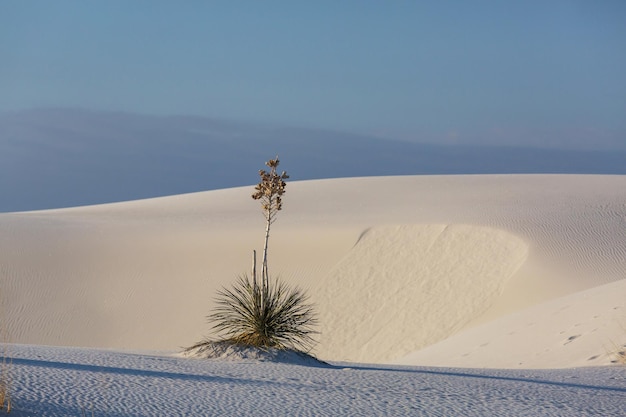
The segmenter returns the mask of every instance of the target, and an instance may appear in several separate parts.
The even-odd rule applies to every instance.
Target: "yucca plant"
[[[217,306],[208,319],[214,323],[214,330],[224,335],[226,341],[237,344],[257,347],[309,351],[315,342],[311,336],[314,332],[315,319],[312,306],[307,303],[308,299],[305,293],[296,288],[291,288],[286,284],[278,280],[273,282],[267,281],[269,285],[256,285],[246,276],[242,276],[231,289],[224,289],[218,293]]]
[[[274,160],[269,160],[266,164],[270,169],[270,171],[260,170],[259,173],[261,180],[255,187],[255,192],[252,196],[253,199],[261,201],[262,210],[266,223],[261,275],[263,287],[269,285],[269,275],[267,263],[267,258],[270,229],[276,218],[278,211],[282,210],[282,197],[285,192],[286,184],[284,180],[290,178],[285,171],[278,175],[277,169],[279,162],[278,155]],[[253,250],[253,269],[252,273],[254,282],[256,285],[256,252]]]
[[[265,235],[260,280],[257,276],[256,263],[256,251],[253,252],[252,281],[248,275],[241,276],[231,289],[225,288],[218,292],[215,309],[207,318],[213,325],[213,329],[224,338],[217,342],[203,341],[187,349],[187,351],[210,351],[211,344],[222,343],[266,349],[286,349],[306,352],[313,348],[316,319],[312,305],[308,304],[308,296],[300,289],[291,287],[278,279],[271,280],[268,270],[268,247],[271,226],[276,219],[277,214],[282,208],[282,199],[286,186],[285,179],[289,178],[286,172],[278,173],[279,158],[277,157],[265,163],[269,170],[259,170],[261,180],[256,186],[252,199],[260,200],[265,220]]]

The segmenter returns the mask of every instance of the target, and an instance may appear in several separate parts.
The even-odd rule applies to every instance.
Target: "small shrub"
[[[12,407],[11,392],[12,388],[11,383],[11,374],[10,374],[12,362],[10,358],[6,354],[6,348],[4,353],[3,351],[2,363],[0,365],[0,410],[6,411],[7,414],[10,413]]]
[[[212,314],[208,316],[209,321],[214,323],[213,329],[224,335],[224,340],[239,344],[264,348],[271,348],[307,351],[312,348],[314,341],[311,335],[315,333],[313,327],[316,323],[312,306],[307,303],[308,297],[301,290],[291,288],[283,282],[277,280],[269,285],[254,285],[247,276],[242,276],[231,289],[224,289],[218,293],[217,306]]]

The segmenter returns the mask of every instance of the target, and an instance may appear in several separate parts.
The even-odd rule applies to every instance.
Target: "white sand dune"
[[[444,339],[483,314],[499,297],[508,281],[522,265],[527,255],[527,244],[513,235],[493,228],[462,225],[406,225],[402,226],[380,226],[366,231],[354,247],[333,269],[321,286],[318,302],[322,316],[320,356],[355,362],[384,362],[426,346],[436,340]]]
[[[626,316],[626,279],[555,299],[500,318],[472,329],[467,330],[397,361],[404,364],[427,364],[431,366],[450,366],[508,368],[548,368],[588,366],[607,363],[616,349],[626,350]]]
[[[626,343],[626,332],[620,330],[620,320],[626,320],[624,297],[626,270],[626,176],[545,175],[483,175],[474,176],[423,176],[360,178],[293,182],[288,185],[284,209],[271,231],[270,272],[307,289],[320,312],[320,343],[314,353],[326,360],[493,367],[562,367],[611,363],[605,345]],[[203,317],[210,311],[215,292],[249,270],[252,249],[261,250],[264,224],[257,203],[250,198],[252,186],[116,204],[0,215],[1,304],[11,341],[18,343],[130,349],[171,350],[194,343],[210,330]],[[508,330],[518,336],[505,338]]]

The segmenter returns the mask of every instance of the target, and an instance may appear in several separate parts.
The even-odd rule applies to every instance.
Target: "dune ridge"
[[[319,303],[323,331],[317,352],[322,359],[341,358],[366,362],[388,362],[406,359],[413,351],[514,314],[533,314],[532,306],[622,280],[626,274],[626,176],[559,175],[464,175],[460,176],[409,176],[297,181],[288,184],[285,207],[273,229],[269,271],[309,290],[313,301]],[[216,291],[249,270],[251,251],[262,247],[263,221],[256,203],[250,199],[251,186],[168,197],[70,209],[0,214],[0,259],[4,312],[13,341],[18,343],[173,351],[191,344],[209,332],[205,319]],[[427,305],[438,306],[450,321],[437,327],[435,317],[427,319]],[[349,290],[360,287],[368,289],[373,305],[359,305],[360,297]],[[545,348],[538,339],[530,351],[516,352],[524,358]],[[579,351],[586,361],[598,347],[590,346]],[[560,365],[581,364],[581,356],[569,357]],[[550,366],[548,359],[535,361],[535,366]],[[481,285],[466,285],[465,277],[470,277]],[[396,281],[388,286],[381,283],[390,276]],[[424,288],[441,286],[428,294]],[[461,352],[450,348],[450,358]],[[473,364],[471,357],[460,367]]]

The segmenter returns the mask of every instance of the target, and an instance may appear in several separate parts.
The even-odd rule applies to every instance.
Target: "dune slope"
[[[462,225],[407,225],[401,226],[381,226],[367,230],[354,247],[332,270],[322,285],[318,303],[322,315],[319,355],[339,360],[357,362],[384,362],[433,343],[445,338],[485,312],[501,294],[506,283],[522,264],[527,256],[527,245],[520,239],[506,232],[491,228]]]
[[[293,182],[288,185],[285,206],[272,230],[269,271],[307,289],[319,307],[322,334],[317,352],[321,358],[381,362],[400,360],[412,352],[466,330],[471,330],[554,299],[622,280],[626,275],[626,177],[571,175],[479,175],[475,176],[421,176],[360,178]],[[256,202],[250,199],[252,186],[131,202],[57,210],[0,214],[1,306],[12,342],[25,343],[129,349],[175,350],[198,340],[210,330],[204,318],[211,308],[215,292],[249,270],[252,249],[261,250],[264,224]],[[571,357],[562,366],[580,362],[580,357]],[[546,349],[538,339],[532,349]],[[515,353],[525,357],[537,352],[527,351]],[[554,317],[555,330],[563,325]]]

